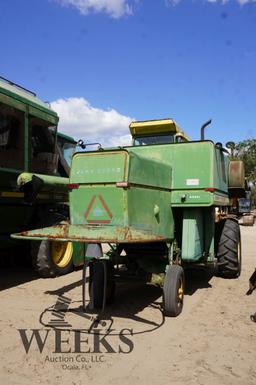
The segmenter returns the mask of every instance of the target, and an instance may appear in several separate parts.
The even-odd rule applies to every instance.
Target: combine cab
[[[217,266],[221,276],[235,278],[240,275],[241,263],[241,246],[239,226],[234,216],[230,214],[231,200],[243,190],[243,180],[238,178],[233,186],[228,182],[234,179],[234,170],[223,148],[210,141],[190,141],[172,119],[131,123],[130,128],[133,139],[133,146],[129,147],[81,153],[76,153],[73,157],[69,183],[70,223],[16,234],[14,238],[84,242],[89,243],[85,258],[85,266],[90,265],[90,308],[102,308],[112,298],[116,280],[125,279],[138,279],[160,285],[163,289],[163,305],[164,313],[169,316],[176,316],[182,311],[184,288],[184,268],[191,266]],[[105,255],[101,245],[105,243],[109,244],[111,249]]]
[[[168,144],[172,143],[185,142],[189,140],[189,139],[186,135],[180,128],[174,120],[170,119],[163,119],[158,121],[154,120],[141,122],[132,122],[130,125],[130,131],[132,135],[133,139],[133,145],[136,146],[144,145],[161,144]]]

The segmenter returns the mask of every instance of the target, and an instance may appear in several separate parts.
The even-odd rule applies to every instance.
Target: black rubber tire
[[[91,309],[101,309],[103,304],[104,286],[104,267],[102,261],[96,260],[91,263],[90,266],[89,284],[90,306]],[[112,303],[114,297],[115,291],[116,286],[113,277],[112,267],[109,261],[105,261],[107,268],[107,278],[106,301],[107,306]]]
[[[219,239],[217,251],[218,269],[218,274],[225,278],[236,278],[240,276],[242,263],[241,256],[241,238],[239,224],[234,220],[230,219],[226,219],[222,224],[222,228]]]
[[[163,289],[163,310],[165,316],[174,317],[178,316],[181,312],[183,307],[184,296],[184,292],[185,280],[184,271],[182,267],[178,265],[169,266],[165,277]],[[179,290],[182,286],[182,298],[179,297]]]
[[[40,241],[31,241],[31,253],[32,263],[35,270],[42,278],[52,278],[58,276],[64,275],[70,273],[73,269],[73,262],[72,258],[66,266],[60,267],[55,264],[52,259],[51,252],[51,241],[47,240]],[[66,218],[60,214],[56,213],[52,213],[52,214],[37,224],[37,228],[50,226],[58,224],[62,221],[66,220]]]

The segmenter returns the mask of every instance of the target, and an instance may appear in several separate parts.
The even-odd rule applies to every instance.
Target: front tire
[[[113,278],[113,268],[110,262],[105,260],[94,260],[90,265],[89,287],[90,301],[90,309],[102,309],[103,305],[104,297],[104,263],[106,267],[106,280],[107,278],[106,287],[106,305],[111,304],[113,300],[115,292],[115,286],[116,288],[115,282]]]
[[[178,265],[173,265],[168,268],[165,278],[163,289],[163,310],[165,316],[174,317],[178,316],[181,312],[183,307],[184,293],[185,279],[184,275],[184,271],[182,267]]]

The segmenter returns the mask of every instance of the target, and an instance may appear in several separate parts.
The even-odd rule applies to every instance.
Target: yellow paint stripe
[[[37,198],[42,199],[49,199],[56,200],[54,199],[66,201],[66,195],[55,195],[47,193],[42,193],[38,194]],[[0,197],[7,198],[24,198],[24,193],[22,192],[13,192],[3,191],[5,192],[0,192]]]
[[[1,197],[16,197],[14,198],[20,197],[20,198],[24,197],[24,193],[20,192],[2,192],[0,193]]]

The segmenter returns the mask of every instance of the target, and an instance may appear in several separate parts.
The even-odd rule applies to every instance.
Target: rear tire
[[[185,279],[184,275],[184,271],[182,267],[178,265],[173,265],[168,268],[165,278],[163,289],[163,310],[165,316],[174,317],[178,316],[181,312],[183,307],[184,293]]]
[[[239,224],[235,220],[229,219],[225,219],[221,232],[220,237],[218,244],[217,254],[218,264],[218,271],[219,275],[225,278],[236,278],[240,276],[241,270],[241,240]]]

